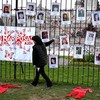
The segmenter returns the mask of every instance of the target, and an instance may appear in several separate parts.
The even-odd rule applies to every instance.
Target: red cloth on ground
[[[7,91],[8,88],[21,88],[21,86],[16,86],[9,84],[2,84],[4,85],[0,85],[0,94],[6,91]]]
[[[8,88],[0,87],[0,94],[6,91],[7,91]]]
[[[92,89],[88,88],[86,89],[79,87],[77,87],[73,89],[74,90],[70,92],[66,97],[68,98],[72,96],[74,96],[75,99],[79,99],[85,97],[87,91],[91,93],[92,93]]]

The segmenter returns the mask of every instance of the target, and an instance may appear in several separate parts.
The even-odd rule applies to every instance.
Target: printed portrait
[[[56,16],[57,14],[57,16],[60,15],[60,4],[58,3],[52,3],[51,8],[51,15],[52,15]]]
[[[63,21],[69,21],[69,13],[63,13]]]
[[[42,31],[42,39],[48,39],[48,31]]]
[[[10,13],[10,6],[6,5],[5,4],[3,11],[3,13]]]
[[[81,54],[81,47],[76,47],[76,54]]]
[[[40,12],[39,14],[38,12],[37,19],[38,20],[44,20],[44,13]]]
[[[33,11],[34,11],[34,5],[28,5],[28,9],[26,10]]]
[[[24,19],[24,12],[18,12],[18,19]]]
[[[96,54],[96,60],[99,61],[100,61],[100,52],[97,56]]]
[[[74,45],[74,49],[73,54],[74,52],[74,58],[81,59],[83,59],[83,46],[81,45]]]
[[[77,8],[77,20],[82,21],[86,19],[86,9],[83,7],[79,7],[81,8]]]
[[[24,24],[26,20],[25,19],[25,11],[21,10],[19,11],[17,11],[17,23],[22,24],[23,22]]]
[[[99,19],[99,15],[100,14],[96,13],[94,15],[94,21],[99,21],[100,17]]]
[[[53,4],[52,7],[52,12],[59,12],[59,5],[57,4]]]
[[[56,58],[51,58],[51,64],[56,64]]]
[[[27,2],[26,11],[26,15],[30,16],[34,16],[36,14],[35,9],[36,6],[35,3],[29,2]]]
[[[93,12],[92,15],[92,24],[95,25],[99,25],[100,23],[100,12],[96,11],[98,12]]]
[[[58,56],[53,54],[54,55],[49,55],[49,68],[58,68]]]
[[[49,31],[47,30],[41,30],[40,33],[42,41],[43,42],[48,42],[49,40]]]
[[[95,57],[94,61],[96,65],[100,65],[100,52],[98,51],[95,52]]]
[[[89,41],[93,41],[94,37],[94,34],[88,34],[88,39]]]
[[[68,44],[67,38],[62,38],[62,45],[63,45],[66,44],[64,45]]]
[[[96,34],[96,32],[88,31],[86,33],[85,44],[88,45],[94,45]]]
[[[62,35],[64,36],[60,36],[60,49],[68,49],[69,47],[69,35]]]
[[[79,9],[78,12],[78,17],[84,17],[84,10],[83,9]]]
[[[2,16],[6,17],[10,17],[11,15],[11,5],[9,4],[3,4],[2,15]]]

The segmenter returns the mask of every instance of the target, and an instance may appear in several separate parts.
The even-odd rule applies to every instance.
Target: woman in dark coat
[[[32,83],[31,84],[35,86],[37,85],[39,78],[40,73],[46,81],[47,83],[47,87],[51,87],[52,85],[52,83],[46,74],[44,70],[44,67],[47,63],[47,51],[45,46],[49,46],[52,42],[54,42],[53,38],[51,41],[44,43],[42,41],[40,37],[38,36],[33,36],[32,39],[34,42],[33,50],[32,55],[32,64],[36,66],[36,75]]]

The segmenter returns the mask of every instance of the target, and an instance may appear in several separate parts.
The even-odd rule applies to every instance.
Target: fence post
[[[16,69],[17,65],[16,61],[14,61],[14,79],[16,79]],[[16,0],[16,2],[15,13],[18,9],[18,0]],[[17,27],[17,21],[16,12],[15,15],[15,27]]]

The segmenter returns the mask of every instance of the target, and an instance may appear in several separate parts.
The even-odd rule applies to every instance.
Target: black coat
[[[47,63],[47,53],[46,46],[49,46],[53,41],[52,39],[51,41],[44,43],[40,44],[42,43],[39,44],[39,40],[38,43],[36,43],[33,47],[32,58],[32,62],[34,66],[35,64],[37,68],[38,67],[45,66]]]

